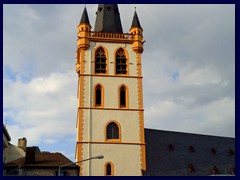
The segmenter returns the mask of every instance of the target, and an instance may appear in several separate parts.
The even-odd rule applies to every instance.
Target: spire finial
[[[136,13],[136,7],[134,7],[135,11]]]

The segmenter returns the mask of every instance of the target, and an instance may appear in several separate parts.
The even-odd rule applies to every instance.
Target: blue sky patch
[[[174,71],[171,75],[171,76],[174,81],[177,80],[180,74],[178,70]]]
[[[3,71],[3,78],[9,80],[16,81],[16,77],[18,73],[16,73],[12,72],[11,68],[5,65],[4,64]]]

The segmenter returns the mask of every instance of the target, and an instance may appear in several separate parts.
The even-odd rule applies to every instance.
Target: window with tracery
[[[95,73],[106,73],[107,65],[106,60],[107,60],[105,52],[103,48],[101,47],[97,49],[95,55]]]
[[[116,53],[116,74],[127,74],[127,59],[124,51],[121,47]]]

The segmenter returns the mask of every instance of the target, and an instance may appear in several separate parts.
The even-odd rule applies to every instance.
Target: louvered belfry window
[[[123,49],[121,47],[116,53],[116,74],[127,74],[127,59]]]
[[[106,55],[104,49],[101,47],[97,49],[95,56],[95,73],[104,73],[105,75],[107,67],[106,60]]]

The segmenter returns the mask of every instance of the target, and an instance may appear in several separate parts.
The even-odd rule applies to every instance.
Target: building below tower
[[[213,136],[187,133],[149,129],[145,128],[146,152],[146,170],[143,175],[150,176],[197,176],[220,175],[235,175],[235,138],[232,138]]]

